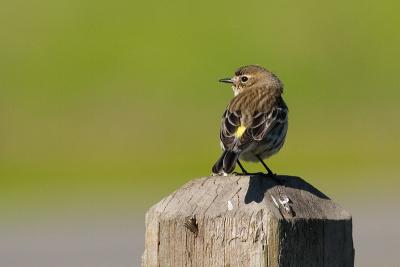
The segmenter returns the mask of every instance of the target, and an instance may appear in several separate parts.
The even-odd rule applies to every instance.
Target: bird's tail
[[[232,151],[224,151],[220,158],[217,161],[214,165],[212,169],[213,174],[226,173],[232,173],[235,168],[237,160],[239,156],[239,154]]]

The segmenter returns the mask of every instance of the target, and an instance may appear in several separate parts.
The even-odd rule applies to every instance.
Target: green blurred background
[[[365,244],[376,241],[375,237],[366,238],[367,233],[383,230],[377,226],[366,226],[380,212],[391,218],[397,198],[400,141],[399,106],[400,17],[398,13],[400,6],[398,1],[246,1],[118,1],[68,0],[53,1],[5,0],[0,5],[0,205],[3,223],[8,233],[20,234],[20,228],[47,231],[43,225],[73,222],[78,230],[81,222],[130,221],[137,232],[133,233],[126,223],[126,231],[137,237],[135,250],[128,241],[127,245],[137,256],[141,253],[144,213],[147,208],[190,179],[210,174],[210,168],[220,153],[218,134],[220,117],[232,94],[230,87],[217,83],[218,79],[231,75],[240,65],[261,64],[277,74],[285,84],[284,97],[290,109],[290,123],[286,144],[280,153],[268,161],[272,169],[279,173],[301,176],[353,212],[355,224],[356,260],[363,266],[371,264]],[[18,241],[13,255],[10,247],[7,256],[12,267],[12,255],[18,256]],[[389,248],[381,252],[391,265]],[[400,234],[392,232],[388,237],[395,243]],[[250,169],[257,170],[261,167],[251,163]],[[85,265],[103,266],[92,262]]]

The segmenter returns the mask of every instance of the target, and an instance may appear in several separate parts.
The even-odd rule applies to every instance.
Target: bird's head
[[[250,65],[241,67],[235,72],[235,76],[231,78],[219,79],[220,82],[228,83],[232,84],[232,88],[235,96],[241,93],[251,89],[260,88],[271,91],[271,93],[277,94],[281,94],[283,89],[283,85],[279,78],[271,72],[264,68],[260,66],[254,65]]]

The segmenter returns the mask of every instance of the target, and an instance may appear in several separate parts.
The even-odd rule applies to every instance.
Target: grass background
[[[6,0],[1,3],[0,14],[0,207],[5,218],[10,221],[82,214],[108,216],[129,211],[141,218],[148,207],[191,178],[207,175],[220,152],[218,134],[220,117],[232,94],[230,87],[217,83],[218,79],[231,75],[238,66],[249,64],[260,64],[275,72],[285,84],[284,97],[290,109],[287,141],[282,151],[268,161],[272,169],[279,173],[301,176],[329,195],[340,201],[341,196],[359,203],[371,198],[396,199],[395,189],[398,185],[400,134],[399,76],[400,46],[398,2],[366,0],[324,2],[313,0],[300,1],[196,1],[92,1]],[[261,167],[252,163],[249,169],[256,170]]]

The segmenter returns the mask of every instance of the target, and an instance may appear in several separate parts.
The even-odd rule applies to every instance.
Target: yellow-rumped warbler
[[[225,174],[233,172],[237,162],[243,173],[248,174],[239,160],[250,161],[260,161],[266,169],[269,176],[274,174],[262,160],[278,152],[283,145],[287,131],[288,125],[288,109],[284,101],[281,96],[283,92],[283,85],[279,78],[269,71],[262,67],[254,65],[250,65],[239,68],[235,73],[234,78],[221,79],[220,82],[231,83],[233,91],[235,96],[231,101],[223,114],[220,133],[221,144],[223,151],[222,155],[213,166],[212,171],[215,174]]]

